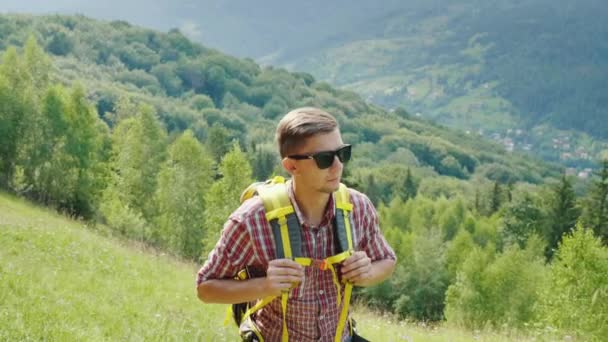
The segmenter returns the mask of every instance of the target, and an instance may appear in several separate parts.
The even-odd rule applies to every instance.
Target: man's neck
[[[321,224],[331,194],[319,192],[301,185],[298,185],[297,181],[293,180],[293,185],[294,195],[298,206],[303,216],[304,222],[311,226],[317,226]]]

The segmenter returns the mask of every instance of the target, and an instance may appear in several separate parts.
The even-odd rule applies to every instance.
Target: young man
[[[203,302],[229,304],[247,302],[273,295],[280,296],[253,315],[252,319],[265,341],[281,341],[283,315],[280,297],[282,291],[290,291],[286,315],[287,330],[291,341],[334,341],[341,308],[336,305],[339,291],[334,284],[331,272],[314,267],[304,267],[290,259],[276,259],[274,240],[271,228],[266,219],[262,200],[257,196],[244,202],[229,218],[224,227],[221,237],[198,274],[198,296]],[[286,114],[278,124],[276,135],[283,167],[292,177],[286,184],[290,200],[301,225],[302,253],[309,258],[322,259],[336,254],[333,230],[333,219],[336,211],[334,193],[339,187],[344,165],[350,158],[350,145],[345,145],[342,140],[338,124],[334,117],[320,109],[307,107],[296,109]],[[344,261],[339,268],[341,278],[357,286],[370,286],[381,282],[391,275],[397,258],[379,230],[377,213],[368,197],[354,189],[348,189],[353,208],[349,218],[353,233],[354,253]],[[240,281],[232,280],[236,273],[249,265],[257,265],[266,271],[266,276]],[[349,341],[349,330],[346,326],[341,336],[343,341]]]

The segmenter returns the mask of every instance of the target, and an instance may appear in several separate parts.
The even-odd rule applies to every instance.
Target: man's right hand
[[[281,294],[281,292],[287,290],[301,282],[304,276],[304,268],[293,260],[289,259],[276,259],[269,262],[265,282],[265,287],[268,294],[277,296]]]

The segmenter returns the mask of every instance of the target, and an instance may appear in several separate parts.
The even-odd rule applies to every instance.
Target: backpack
[[[277,176],[265,182],[257,182],[252,184],[243,191],[240,199],[241,203],[255,196],[260,196],[263,202],[267,220],[270,225],[275,242],[275,250],[277,259],[290,258],[304,267],[318,267],[322,270],[332,272],[333,281],[338,291],[337,306],[341,305],[341,285],[334,265],[339,264],[352,255],[354,249],[352,230],[349,218],[349,214],[353,208],[347,187],[342,183],[334,194],[336,213],[334,217],[334,239],[338,253],[323,260],[316,260],[302,256],[302,238],[300,232],[300,224],[292,204],[289,198],[284,177]],[[259,341],[264,341],[254,324],[247,324],[251,314],[257,311],[274,300],[278,296],[269,296],[253,302],[233,304],[229,309],[227,319],[232,316],[236,324],[240,327],[244,325],[253,329],[247,329],[246,333],[254,333]],[[344,295],[344,301],[338,322],[335,341],[341,341],[342,332],[346,323],[352,290],[351,282],[345,282]],[[283,315],[282,342],[288,341],[288,334],[285,316],[287,309],[289,292],[282,292],[281,297],[282,311]],[[265,276],[264,270],[257,270],[247,266],[234,277],[238,280],[244,280],[254,277]],[[240,335],[245,339],[243,328]],[[353,325],[350,321],[351,334]]]

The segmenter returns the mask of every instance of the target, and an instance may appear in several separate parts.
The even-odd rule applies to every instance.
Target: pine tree
[[[585,227],[592,228],[596,235],[600,237],[605,244],[608,244],[608,158],[602,162],[602,168],[597,174],[598,178],[594,180],[589,190],[588,195],[584,201],[583,206],[583,214],[581,219]]]
[[[490,207],[490,212],[489,214],[491,215],[498,211],[500,208],[502,201],[502,190],[500,185],[498,181],[495,181],[491,196],[489,209]]]
[[[548,259],[551,259],[561,240],[563,235],[575,227],[577,221],[580,215],[580,210],[577,206],[576,196],[571,182],[564,174],[558,184],[553,187],[552,192],[552,197],[549,202],[550,204],[547,217],[548,221],[546,233],[546,239],[548,243],[547,248],[545,253]]]
[[[412,199],[416,197],[417,193],[417,187],[412,177],[410,168],[408,168],[407,171],[406,177],[404,183],[405,200]]]

